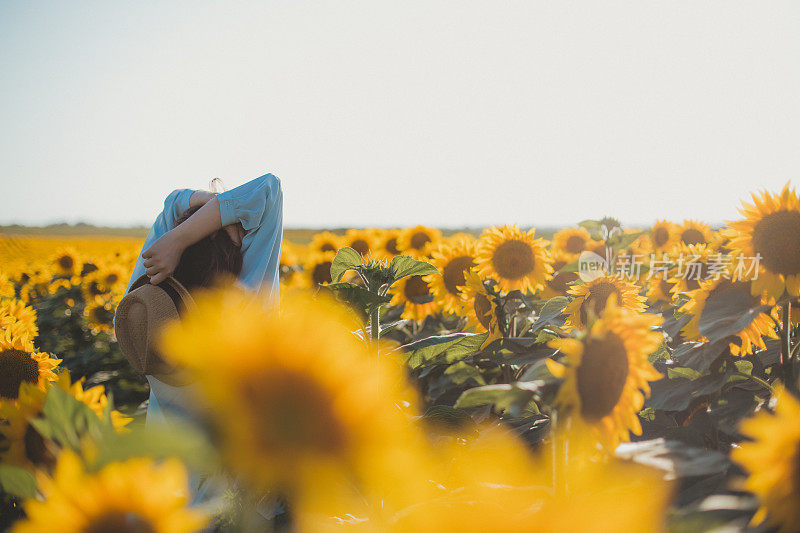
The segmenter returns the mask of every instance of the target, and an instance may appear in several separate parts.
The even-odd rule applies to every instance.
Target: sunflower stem
[[[370,337],[373,343],[377,344],[380,335],[379,324],[380,306],[374,306],[370,311],[369,319],[370,323]]]
[[[782,326],[780,331],[781,337],[781,352],[780,361],[782,370],[784,386],[797,393],[797,384],[794,378],[793,360],[791,346],[791,326],[790,322],[791,302],[787,301],[782,306]]]

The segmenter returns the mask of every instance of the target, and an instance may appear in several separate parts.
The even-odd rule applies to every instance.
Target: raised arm
[[[163,209],[158,215],[143,244],[142,251],[146,250],[169,231],[174,228],[178,220],[192,205],[192,195],[197,191],[190,189],[178,189],[171,192],[164,200]],[[135,280],[145,274],[144,258],[140,254],[137,260],[126,290],[127,291]]]
[[[283,198],[280,180],[272,174],[266,174],[235,188],[217,195],[220,211],[221,225],[226,226],[240,222],[245,232],[242,242],[243,265],[239,280],[244,287],[256,293],[256,300],[266,307],[274,304],[279,293],[279,263],[283,229]]]

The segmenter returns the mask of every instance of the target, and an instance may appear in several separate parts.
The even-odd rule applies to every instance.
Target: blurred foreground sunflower
[[[766,293],[777,300],[786,292],[793,297],[800,297],[800,199],[794,189],[787,184],[778,195],[763,191],[760,195],[752,194],[753,204],[743,202],[743,207],[738,210],[746,219],[727,223],[738,233],[729,241],[733,256],[754,257],[760,255],[760,269],[757,276],[753,278],[752,287],[753,294]]]
[[[542,288],[553,272],[552,262],[546,249],[547,242],[541,238],[534,238],[535,228],[522,232],[516,225],[499,227],[493,227],[485,229],[478,240],[477,260],[480,274],[485,277],[491,277],[497,280],[500,287],[503,291],[519,290],[532,293]]]
[[[307,294],[292,293],[281,302],[280,315],[249,304],[249,296],[231,287],[197,296],[197,310],[187,313],[181,322],[168,326],[162,342],[163,354],[195,377],[211,422],[218,432],[222,454],[249,487],[259,490],[281,489],[305,506],[324,507],[351,481],[361,486],[390,483],[385,470],[412,448],[408,420],[395,403],[403,402],[415,409],[417,397],[406,383],[402,368],[393,358],[377,357],[352,332],[361,325],[344,306],[321,296],[314,300]]]
[[[769,414],[763,410],[740,424],[740,432],[751,440],[732,450],[730,458],[750,474],[744,486],[760,499],[760,507],[752,521],[752,525],[765,524],[783,533],[795,532],[800,521],[800,429],[800,403],[778,382],[774,387],[774,414]]]
[[[79,457],[68,449],[59,455],[53,478],[39,474],[39,484],[44,500],[29,499],[23,505],[28,517],[16,524],[12,533],[37,533],[45,531],[57,531],[65,533],[108,532],[188,533],[200,530],[207,524],[207,517],[200,511],[188,508],[188,476],[186,468],[177,459],[169,459],[157,465],[152,458],[135,458],[109,464],[96,473],[87,472]]]
[[[648,355],[656,350],[662,341],[663,335],[653,329],[663,320],[658,316],[619,307],[611,296],[601,317],[595,321],[584,335],[578,339],[568,338],[550,341],[549,345],[567,356],[563,365],[552,360],[545,361],[552,374],[564,378],[556,398],[556,405],[572,420],[589,428],[601,443],[609,450],[614,450],[619,443],[630,440],[629,431],[640,436],[641,426],[637,414],[642,408],[644,401],[650,390],[649,383],[663,377],[649,364]]]
[[[576,328],[582,328],[586,326],[590,316],[600,317],[610,296],[614,296],[616,305],[631,310],[639,312],[643,311],[645,298],[637,294],[640,290],[638,286],[615,275],[606,275],[582,284],[572,284],[567,294],[575,297],[567,306],[564,311],[567,315],[566,326]]]

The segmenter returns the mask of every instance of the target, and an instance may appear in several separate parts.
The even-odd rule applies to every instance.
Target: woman
[[[280,180],[272,174],[267,174],[219,195],[205,191],[187,189],[175,190],[165,198],[163,211],[157,217],[143,245],[143,252],[137,260],[127,289],[144,274],[148,275],[151,283],[157,284],[172,275],[190,291],[196,287],[209,285],[217,274],[224,272],[236,275],[241,286],[252,292],[254,300],[266,308],[276,304],[279,293],[279,263],[282,240],[282,212],[283,200]],[[146,426],[168,423],[192,416],[187,412],[191,404],[192,386],[179,387],[168,385],[148,374],[150,389]]]

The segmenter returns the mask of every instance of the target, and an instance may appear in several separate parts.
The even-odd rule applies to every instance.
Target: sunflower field
[[[698,220],[658,221],[650,228],[626,228],[613,218],[587,220],[545,236],[512,224],[446,236],[431,227],[321,231],[304,244],[284,239],[280,266],[281,310],[254,309],[245,292],[228,282],[196,294],[197,306],[165,329],[160,343],[165,357],[191,377],[192,408],[181,422],[146,421],[148,381],[131,369],[116,343],[112,320],[143,242],[139,239],[0,236],[0,528],[16,532],[367,531],[693,532],[698,531],[800,531],[800,404],[797,329],[800,318],[800,197],[789,184],[781,191],[755,193],[740,208],[741,218],[716,229]]]

